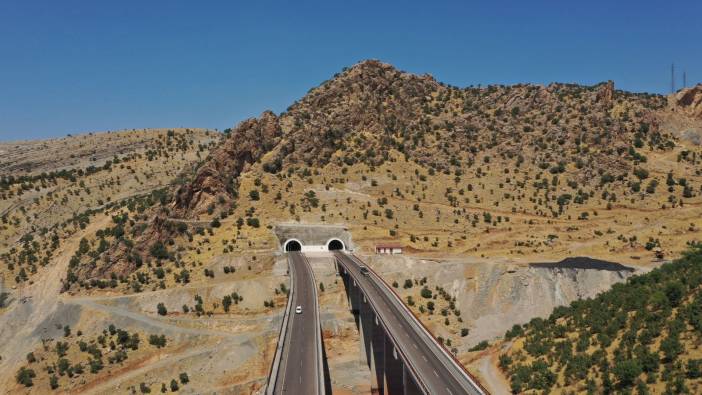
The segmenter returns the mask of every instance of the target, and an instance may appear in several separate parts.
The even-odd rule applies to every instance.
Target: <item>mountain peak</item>
[[[355,64],[348,68],[347,67],[348,71],[355,71],[359,72],[370,71],[394,71],[399,72],[399,70],[391,64],[383,62],[377,59],[365,59]]]
[[[334,77],[326,82],[331,82],[340,81],[345,83],[351,80],[360,83],[367,83],[378,79],[379,78],[389,82],[402,79],[419,81],[423,81],[433,84],[438,84],[432,76],[428,74],[420,75],[401,70],[389,63],[383,62],[377,59],[365,59],[349,67],[344,67],[341,72],[334,75]]]

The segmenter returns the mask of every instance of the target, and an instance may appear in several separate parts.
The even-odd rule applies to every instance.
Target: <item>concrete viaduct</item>
[[[267,389],[267,394],[288,393],[328,394],[331,388],[325,388],[324,383],[329,383],[328,371],[320,367],[323,349],[314,275],[303,253],[307,251],[329,251],[333,253],[337,272],[343,280],[349,305],[353,313],[361,338],[361,348],[371,372],[373,393],[385,395],[443,394],[448,395],[470,394],[475,395],[489,393],[465,369],[433,336],[404,304],[400,298],[384,280],[348,250],[353,243],[344,228],[327,226],[320,231],[303,226],[302,230],[289,227],[276,229],[282,251],[287,253],[291,276],[291,292]],[[292,311],[302,303],[307,309],[302,316]],[[294,355],[295,364],[286,363]]]

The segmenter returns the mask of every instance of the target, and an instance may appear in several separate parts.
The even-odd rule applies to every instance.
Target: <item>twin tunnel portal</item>
[[[346,250],[346,247],[343,241],[337,238],[333,238],[328,240],[324,246],[314,246],[316,250],[329,251]],[[283,250],[286,252],[299,252],[305,250],[301,241],[297,239],[288,239],[283,245]]]
[[[331,394],[331,382],[325,356],[317,296],[317,282],[304,252],[327,251],[333,254],[336,271],[343,281],[348,304],[360,336],[360,347],[371,373],[371,393],[392,395],[437,394],[455,395],[464,394],[485,394],[489,393],[465,369],[455,358],[424,326],[404,304],[402,300],[386,282],[356,256],[348,251],[348,246],[341,238],[333,237],[322,243],[320,239],[315,245],[307,245],[298,238],[289,238],[280,246],[288,258],[289,272],[291,277],[288,304],[283,318],[278,343],[265,394]]]

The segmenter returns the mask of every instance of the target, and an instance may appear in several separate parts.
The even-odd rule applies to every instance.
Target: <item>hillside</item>
[[[100,237],[110,247],[105,259],[78,266],[69,283],[128,276],[138,270],[150,273],[141,263],[156,258],[171,271],[194,265],[211,257],[215,248],[224,253],[275,249],[277,242],[269,228],[277,222],[339,223],[349,226],[359,246],[367,248],[379,240],[397,240],[418,254],[472,254],[487,259],[498,256],[520,261],[581,255],[646,265],[654,258],[653,250],[661,249],[664,256],[675,256],[685,248],[687,242],[698,239],[701,196],[700,150],[694,141],[702,121],[693,113],[683,112],[691,101],[615,90],[612,82],[589,87],[569,84],[497,86],[458,88],[441,84],[429,76],[414,76],[377,61],[365,61],[345,70],[315,88],[279,116],[270,112],[238,124],[183,185],[171,189],[173,199],[149,210],[149,225],[126,226],[127,238]]]
[[[0,235],[0,259],[3,263],[0,270],[9,284],[26,281],[50,260],[53,251],[57,249],[61,241],[77,230],[84,228],[94,214],[108,207],[129,204],[135,212],[145,209],[141,205],[162,195],[160,190],[176,180],[182,171],[188,174],[190,167],[207,156],[210,147],[219,137],[217,133],[203,130],[139,130],[103,133],[92,133],[58,139],[21,142],[0,143]]]
[[[575,393],[626,392],[635,388],[637,393],[699,393],[702,389],[702,354],[699,350],[702,330],[702,247],[696,244],[690,251],[674,262],[665,264],[649,273],[633,277],[592,299],[576,301],[565,307],[556,308],[547,319],[537,318],[522,326],[517,325],[505,335],[509,350],[500,356],[500,366],[510,378],[513,393]]]

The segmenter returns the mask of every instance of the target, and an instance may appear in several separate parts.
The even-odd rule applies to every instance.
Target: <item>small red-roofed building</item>
[[[383,243],[375,245],[375,250],[376,254],[402,254],[403,250],[403,246],[398,243]]]

